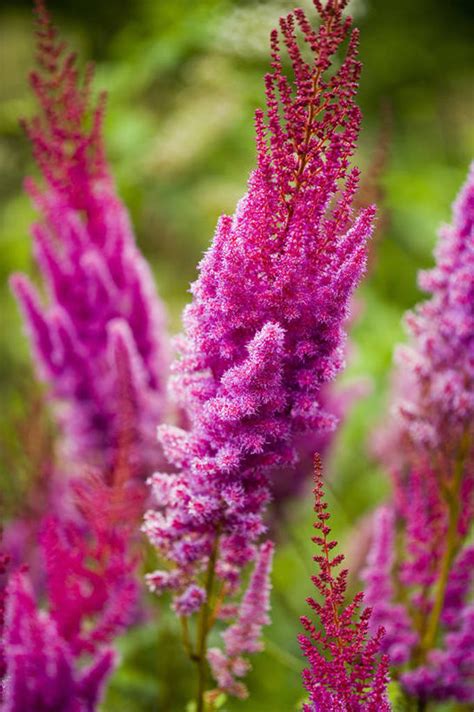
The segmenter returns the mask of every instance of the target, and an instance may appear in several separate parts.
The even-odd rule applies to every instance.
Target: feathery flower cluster
[[[433,296],[406,318],[415,343],[398,351],[401,364],[400,389],[404,398],[397,403],[397,420],[385,438],[382,455],[394,478],[394,503],[378,513],[372,551],[364,577],[368,583],[367,600],[374,608],[374,621],[388,629],[384,644],[395,665],[406,664],[400,679],[406,691],[423,702],[453,698],[461,702],[474,702],[473,660],[468,644],[474,637],[474,605],[473,548],[469,541],[474,511],[474,166],[454,206],[453,224],[441,230],[435,269],[421,274],[420,285]],[[395,536],[399,558],[393,555]]]
[[[180,597],[191,585],[193,593],[218,541],[216,575],[231,593],[238,583],[241,568],[255,557],[255,542],[264,530],[261,515],[270,495],[267,474],[274,468],[296,463],[298,436],[331,428],[334,419],[321,409],[320,390],[343,367],[344,325],[349,300],[363,273],[374,211],[368,208],[354,219],[351,206],[358,182],[358,171],[349,168],[359,129],[360,113],[355,101],[360,65],[357,59],[357,32],[350,33],[350,20],[342,17],[346,1],[330,0],[325,4],[315,1],[322,23],[316,32],[300,9],[280,20],[280,31],[293,68],[295,89],[284,73],[277,30],[271,34],[272,71],[266,77],[267,112],[256,112],[257,167],[250,176],[248,190],[233,216],[222,216],[212,245],[200,265],[200,276],[192,287],[193,300],[184,313],[185,334],[179,340],[180,359],[174,365],[171,391],[188,416],[190,431],[162,425],[158,435],[167,458],[177,469],[176,475],[155,474],[151,480],[157,508],[146,514],[145,530],[161,556],[175,567],[149,575],[149,584],[157,591],[171,589]],[[346,55],[337,71],[330,71],[334,55],[350,34]],[[297,25],[314,58],[311,65],[305,60],[297,39]],[[191,596],[195,602],[198,609],[205,596]]]
[[[4,687],[4,697],[2,709],[6,712],[30,712],[34,710],[60,710],[66,712],[93,712],[101,698],[104,684],[115,663],[115,657],[111,650],[104,650],[96,656],[90,666],[84,669],[75,669],[74,660],[66,643],[59,633],[54,618],[38,610],[27,577],[21,573],[14,573],[9,583],[5,642],[7,653],[7,675]]]
[[[351,603],[344,607],[344,600],[347,583],[347,569],[336,574],[334,570],[338,568],[344,559],[343,555],[332,556],[331,552],[337,546],[337,542],[328,538],[331,530],[328,524],[329,515],[324,495],[321,461],[316,455],[314,473],[314,488],[316,520],[314,527],[318,533],[312,539],[321,553],[313,557],[320,571],[311,578],[324,601],[319,602],[311,598],[306,599],[319,620],[321,627],[317,627],[308,617],[304,616],[300,619],[308,635],[299,635],[300,648],[311,666],[303,671],[303,681],[310,698],[310,704],[303,705],[305,712],[382,712],[391,710],[386,695],[388,677],[388,658],[379,655],[383,629],[379,630],[373,638],[368,635],[371,610],[366,609],[358,613],[364,597],[362,593],[357,594]]]
[[[114,637],[128,625],[136,614],[139,588],[134,572],[137,560],[129,547],[134,528],[129,492],[118,482],[108,488],[101,477],[89,477],[78,483],[82,516],[75,521],[47,517],[43,523],[40,539],[45,565],[48,611],[39,610],[29,578],[23,571],[12,574],[7,588],[6,617],[4,635],[6,677],[4,705],[5,712],[30,712],[34,710],[64,710],[70,712],[90,712],[95,709],[107,679],[115,667],[116,655],[109,647]],[[134,513],[135,527],[143,503],[136,500]],[[88,667],[84,667],[84,659],[92,660]]]
[[[48,306],[43,306],[36,290],[25,276],[14,275],[12,286],[24,315],[40,377],[49,384],[61,427],[67,456],[81,463],[94,463],[102,468],[113,465],[117,440],[118,390],[114,352],[118,343],[125,350],[133,380],[130,396],[133,402],[135,443],[133,456],[138,473],[150,471],[151,463],[156,461],[155,429],[163,414],[166,363],[163,308],[157,296],[149,268],[136,247],[126,211],[118,197],[105,159],[102,135],[104,96],[93,109],[90,100],[92,72],[89,67],[82,83],[77,69],[75,55],[69,54],[58,40],[42,1],[37,0],[38,30],[38,58],[42,71],[31,73],[31,84],[41,109],[40,115],[25,124],[44,183],[42,189],[30,179],[25,186],[43,219],[33,227],[35,255],[48,295]]]
[[[261,636],[262,627],[270,622],[268,614],[270,607],[270,593],[271,587],[270,580],[273,552],[273,544],[268,541],[259,548],[250,582],[239,607],[235,622],[223,634],[225,652],[217,648],[208,649],[207,656],[212,673],[218,684],[219,689],[240,698],[247,698],[248,692],[244,684],[236,678],[243,677],[248,671],[251,664],[242,656],[262,651],[263,647]]]

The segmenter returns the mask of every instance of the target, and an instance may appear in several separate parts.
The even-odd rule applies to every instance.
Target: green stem
[[[182,633],[183,646],[190,660],[195,661],[196,659],[196,655],[193,650],[189,633],[188,618],[182,615],[180,618]]]
[[[215,574],[215,569],[217,558],[219,537],[216,536],[208,563],[206,575],[206,598],[201,610],[201,614],[199,623],[196,662],[198,667],[198,681],[197,704],[196,703],[197,712],[204,712],[204,699],[206,683],[206,665],[207,639],[209,631],[210,600],[212,596]]]
[[[427,708],[427,703],[426,699],[422,698],[417,698],[416,712],[426,712]]]
[[[449,513],[449,519],[446,545],[440,567],[440,571],[435,590],[434,603],[429,616],[425,632],[421,642],[421,663],[425,660],[428,653],[435,645],[445,598],[452,563],[459,549],[460,544],[458,531],[460,511],[460,495],[464,468],[468,447],[467,438],[464,438],[452,481],[445,492],[446,501]]]

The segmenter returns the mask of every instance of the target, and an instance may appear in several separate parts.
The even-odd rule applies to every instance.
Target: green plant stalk
[[[464,469],[468,448],[468,439],[467,435],[463,438],[460,455],[457,463],[452,482],[446,490],[445,495],[449,513],[449,519],[446,546],[441,563],[439,576],[436,585],[434,602],[421,644],[421,661],[424,662],[428,653],[435,644],[438,632],[451,567],[460,545],[458,530],[460,511],[460,494]]]
[[[183,646],[190,660],[195,661],[196,659],[196,655],[193,650],[189,633],[188,620],[186,616],[181,616],[180,619],[182,635]]]
[[[197,712],[204,712],[204,700],[206,684],[206,670],[207,660],[206,656],[207,650],[207,640],[209,629],[210,603],[214,586],[215,572],[218,551],[219,539],[218,535],[216,535],[211,554],[209,558],[206,575],[206,598],[201,610],[198,631],[197,651],[195,659],[198,671],[198,687],[196,703],[196,708]]]

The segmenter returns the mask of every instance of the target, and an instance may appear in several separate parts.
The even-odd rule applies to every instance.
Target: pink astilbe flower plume
[[[433,700],[453,699],[463,703],[474,703],[474,665],[470,650],[474,636],[473,596],[474,592],[474,550],[470,540],[474,510],[474,166],[454,206],[452,225],[441,230],[434,270],[420,274],[420,285],[432,294],[431,299],[409,313],[406,320],[412,336],[411,345],[398,350],[399,370],[395,414],[389,429],[379,439],[379,451],[394,480],[394,502],[379,513],[372,550],[364,576],[368,584],[367,597],[374,610],[374,620],[386,627],[385,645],[394,665],[405,665],[399,678],[406,691],[424,705]],[[397,544],[395,557],[393,543],[396,537]]]
[[[156,461],[155,429],[163,414],[166,349],[163,308],[156,293],[148,266],[136,247],[126,210],[118,198],[105,156],[102,133],[104,97],[94,106],[91,99],[92,70],[89,66],[82,81],[74,57],[58,39],[42,1],[36,0],[39,71],[31,73],[31,85],[40,106],[40,115],[24,123],[43,181],[42,187],[28,179],[26,188],[42,218],[33,228],[35,255],[48,295],[46,307],[28,279],[20,274],[12,277],[12,287],[21,307],[35,357],[35,364],[41,379],[48,383],[63,435],[64,453],[76,461],[94,463],[102,468],[113,466],[117,443],[117,379],[113,355],[113,341],[120,340],[126,353],[134,383],[133,396],[136,441],[132,452],[138,474],[149,472],[150,463]]]
[[[382,712],[391,710],[387,699],[388,659],[380,654],[380,643],[383,636],[383,628],[373,637],[369,637],[370,608],[359,612],[363,599],[363,593],[356,594],[352,602],[345,606],[344,601],[347,584],[347,570],[335,571],[345,559],[343,555],[332,555],[337,542],[328,538],[331,530],[328,524],[329,515],[324,497],[321,459],[315,456],[314,488],[316,520],[314,527],[318,532],[312,539],[321,553],[313,557],[318,566],[318,573],[311,578],[322,599],[321,603],[310,597],[308,603],[319,620],[319,628],[307,615],[300,618],[307,635],[299,635],[300,647],[310,666],[302,672],[304,685],[309,694],[310,702],[304,705],[305,712]]]
[[[474,425],[474,219],[474,163],[466,182],[453,207],[453,223],[441,229],[435,254],[436,265],[432,270],[420,272],[419,277],[420,288],[432,294],[431,299],[421,304],[413,311],[407,313],[405,321],[412,338],[410,344],[397,348],[396,359],[399,368],[392,422],[389,430],[380,434],[378,446],[382,458],[390,469],[402,469],[407,460],[411,461],[425,449],[437,453],[437,469],[441,470],[444,461],[450,463],[458,454],[462,441],[472,444]]]
[[[359,129],[360,113],[354,101],[360,69],[357,59],[357,34],[341,14],[346,2],[314,3],[321,16],[321,27],[315,32],[300,9],[280,20],[280,34],[293,68],[294,83],[284,74],[277,30],[271,34],[272,69],[266,78],[267,109],[256,113],[257,166],[249,178],[248,190],[233,215],[220,218],[212,245],[199,266],[200,275],[192,287],[193,300],[184,313],[184,334],[178,341],[180,358],[174,363],[171,390],[189,418],[189,431],[162,425],[158,434],[166,456],[178,471],[174,475],[156,473],[151,480],[157,507],[146,514],[145,531],[170,567],[149,576],[149,584],[157,591],[172,589],[179,598],[189,586],[202,586],[202,575],[218,542],[215,569],[216,578],[231,594],[238,584],[242,567],[255,557],[255,543],[263,532],[262,512],[271,495],[268,477],[273,468],[297,464],[297,437],[331,428],[335,419],[321,408],[320,389],[343,368],[344,330],[349,300],[363,273],[374,211],[371,207],[354,217],[351,205],[358,183],[358,170],[349,168]],[[346,55],[336,72],[331,66],[335,54],[348,37]],[[297,28],[312,53],[311,65],[304,59],[297,38]],[[205,594],[193,597],[197,609],[204,604]]]

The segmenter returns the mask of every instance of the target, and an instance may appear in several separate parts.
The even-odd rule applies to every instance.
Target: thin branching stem
[[[204,700],[207,672],[207,640],[210,628],[209,623],[211,608],[211,600],[213,592],[215,576],[215,570],[218,552],[219,542],[219,537],[216,535],[211,553],[209,559],[206,574],[206,598],[201,609],[198,632],[197,650],[195,660],[197,664],[198,673],[197,712],[204,712]]]

